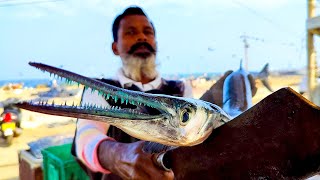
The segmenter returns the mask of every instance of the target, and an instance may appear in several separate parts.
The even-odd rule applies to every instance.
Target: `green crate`
[[[89,180],[89,178],[85,172],[79,165],[71,154],[71,144],[63,144],[65,145],[53,146],[42,150],[43,159],[43,163],[44,179],[47,180]]]

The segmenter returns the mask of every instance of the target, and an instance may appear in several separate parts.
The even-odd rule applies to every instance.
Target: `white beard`
[[[149,79],[155,79],[158,74],[158,73],[156,69],[156,59],[154,54],[153,54],[147,58],[143,58],[130,55],[124,58],[122,58],[122,62],[123,66],[122,68],[125,75],[126,76],[132,80],[140,82],[143,76]]]

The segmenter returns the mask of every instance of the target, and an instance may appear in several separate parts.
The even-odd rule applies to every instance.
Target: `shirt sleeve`
[[[110,173],[110,172],[102,167],[98,159],[97,151],[100,143],[105,140],[114,140],[111,138],[105,135],[109,127],[109,124],[103,122],[93,121],[85,119],[78,119],[77,124],[77,130],[75,138],[76,146],[76,153],[81,162],[85,164],[88,168],[95,172]],[[92,104],[100,106],[110,106],[104,98],[98,95],[97,91],[91,93],[91,89],[86,89],[83,94],[81,104]]]

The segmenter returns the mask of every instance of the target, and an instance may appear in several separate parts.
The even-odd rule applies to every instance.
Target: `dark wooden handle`
[[[166,171],[171,171],[171,168],[167,166],[169,166],[168,163],[165,163],[165,156],[166,152],[160,152],[162,153],[154,154],[153,157],[153,161],[155,164],[156,165],[160,168]]]

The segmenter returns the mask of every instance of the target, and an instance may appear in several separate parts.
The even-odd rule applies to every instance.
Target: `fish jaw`
[[[123,104],[130,105],[135,108],[104,107],[100,107],[90,104],[86,104],[79,106],[72,105],[72,106],[63,105],[49,104],[46,102],[26,102],[18,103],[17,106],[21,108],[37,112],[54,115],[72,117],[105,122],[121,129],[130,135],[139,139],[148,141],[157,142],[165,145],[176,146],[190,146],[198,144],[202,142],[208,137],[212,130],[223,122],[227,121],[228,118],[222,110],[217,106],[207,102],[188,98],[184,98],[165,95],[151,94],[123,89],[68,71],[51,66],[39,63],[29,63],[30,65],[42,70],[53,74],[59,77],[64,78],[69,82],[75,82],[83,85],[93,92],[97,90],[99,95],[107,100],[119,101]]]

